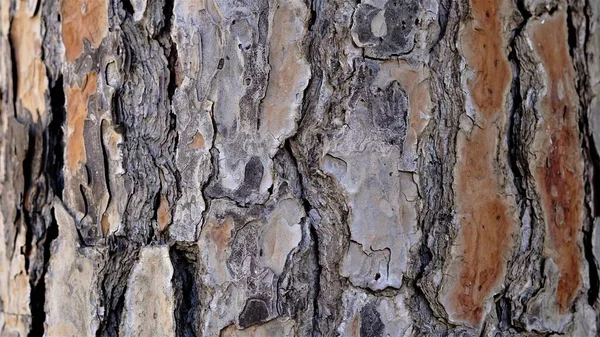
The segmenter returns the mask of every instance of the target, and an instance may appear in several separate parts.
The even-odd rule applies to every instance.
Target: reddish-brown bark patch
[[[108,30],[107,4],[109,0],[62,0],[60,10],[62,18],[62,34],[65,51],[66,60],[70,62],[74,61],[83,51],[83,39],[89,41],[92,47],[98,48],[102,40],[105,36]]]
[[[86,75],[81,88],[76,84],[72,87],[68,87],[65,92],[67,103],[67,140],[66,144],[67,150],[67,163],[68,167],[72,173],[76,172],[79,163],[86,163],[86,155],[84,137],[84,123],[88,113],[88,103],[90,96],[96,93],[97,87],[97,75],[94,71]]]
[[[157,220],[159,228],[160,231],[164,231],[167,226],[171,223],[171,213],[168,201],[165,196],[161,196],[160,202],[157,211]]]
[[[577,107],[578,101],[574,83],[574,72],[568,49],[568,40],[565,11],[560,11],[554,15],[536,23],[531,28],[531,37],[535,51],[540,58],[546,74],[547,91],[540,107],[543,118],[540,129],[545,154],[538,160],[534,174],[540,190],[543,213],[549,239],[546,243],[546,250],[557,265],[560,271],[556,300],[561,312],[568,310],[580,287],[581,281],[579,271],[581,267],[581,253],[577,243],[577,235],[583,224],[583,171],[581,149],[579,145]]]
[[[478,326],[482,320],[486,303],[503,278],[506,261],[505,257],[511,246],[511,236],[515,223],[507,198],[503,196],[503,189],[498,176],[497,148],[505,122],[505,100],[511,76],[504,39],[501,29],[502,14],[501,9],[504,4],[502,0],[471,0],[473,20],[466,24],[462,38],[462,49],[469,67],[475,71],[475,77],[468,81],[468,90],[477,111],[476,124],[468,135],[460,135],[456,175],[456,200],[460,233],[459,263],[446,304],[449,315],[452,319]]]

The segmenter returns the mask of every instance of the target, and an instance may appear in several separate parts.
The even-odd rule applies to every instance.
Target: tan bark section
[[[232,240],[232,233],[235,226],[234,219],[229,216],[221,220],[213,216],[209,216],[203,228],[198,245],[204,247],[204,251],[212,253],[206,255],[205,263],[209,272],[211,283],[220,285],[226,282],[230,276],[226,261],[230,253],[229,246]]]
[[[139,260],[131,273],[125,297],[125,310],[120,335],[125,337],[144,336],[166,337],[175,336],[175,327],[173,293],[171,281],[173,274],[173,268],[170,261],[168,247],[162,246],[160,247],[144,247],[141,251]]]
[[[27,1],[21,0],[11,23],[10,35],[16,63],[17,75],[17,97],[21,102],[22,106],[29,111],[33,122],[36,123],[39,117],[45,116],[45,99],[44,95],[48,85],[46,75],[46,69],[42,61],[41,34],[40,14],[30,17],[27,8]]]
[[[455,198],[460,228],[459,262],[453,270],[459,270],[451,281],[451,291],[443,301],[451,319],[475,326],[479,326],[483,317],[486,313],[486,305],[505,274],[506,257],[511,245],[511,234],[515,227],[515,221],[511,212],[509,201],[503,195],[503,188],[499,178],[502,173],[498,172],[497,150],[501,135],[505,128],[506,113],[504,105],[511,77],[501,25],[503,18],[502,8],[504,0],[471,0],[471,5],[473,20],[466,23],[461,41],[464,54],[469,67],[477,73],[467,83],[476,114],[474,125],[470,134],[461,132],[458,136],[458,153],[455,186]]]
[[[568,41],[565,10],[561,11],[552,16],[545,18],[530,27],[530,34],[534,49],[540,58],[545,72],[547,89],[540,108],[541,119],[539,123],[534,146],[542,151],[542,155],[538,156],[534,175],[541,197],[543,213],[549,240],[545,244],[546,253],[557,264],[560,274],[556,296],[556,300],[562,314],[570,308],[581,285],[580,273],[582,256],[577,243],[577,236],[583,225],[583,162],[578,135],[578,100],[575,88],[573,67],[568,48]]]
[[[301,45],[302,40],[306,34],[306,23],[308,16],[308,10],[303,2],[290,0],[279,2],[279,6],[273,15],[273,30],[270,34],[270,45],[269,64],[271,68],[269,83],[263,102],[266,130],[277,140],[287,136],[293,131],[301,101],[301,97],[310,77],[310,67],[305,58]]]
[[[86,75],[80,88],[77,84],[72,87],[66,89],[65,93],[67,102],[67,140],[66,145],[67,149],[66,154],[68,167],[72,173],[76,172],[79,163],[86,163],[86,156],[83,133],[84,131],[84,123],[88,113],[88,103],[90,96],[96,93],[97,87],[97,75],[94,71]]]
[[[55,202],[54,212],[59,228],[59,236],[52,244],[52,248],[49,268],[46,277],[46,301],[45,305],[46,319],[45,323],[47,336],[89,336],[94,334],[96,326],[93,320],[95,313],[94,305],[96,301],[92,288],[94,273],[94,261],[79,253],[82,249],[78,244],[76,226],[73,219],[59,202]]]
[[[98,48],[102,40],[108,31],[107,0],[62,0],[60,10],[62,18],[62,35],[65,48],[65,55],[68,62],[74,61],[83,51],[83,39],[87,39],[93,48]]]
[[[26,244],[26,229],[24,223],[20,222],[18,234],[15,239],[14,245],[17,250],[13,253],[7,251],[7,247],[6,243],[8,239],[5,235],[4,227],[0,232],[0,298],[2,302],[0,314],[0,335],[6,334],[25,335],[30,327],[30,300],[29,296],[31,290],[29,282],[29,276],[25,267],[25,254],[20,254],[19,250],[24,249]],[[0,216],[0,223],[3,227],[8,226],[13,224],[7,221],[1,213]]]
[[[191,149],[204,149],[205,147],[205,140],[203,136],[199,131],[193,138],[191,143],[187,146]]]

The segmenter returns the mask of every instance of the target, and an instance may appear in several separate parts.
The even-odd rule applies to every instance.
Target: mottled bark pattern
[[[153,0],[4,0],[0,8],[0,336],[544,336],[548,335],[593,336],[599,335],[600,181],[600,2],[589,0]]]

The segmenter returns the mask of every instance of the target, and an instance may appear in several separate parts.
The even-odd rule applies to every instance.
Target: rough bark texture
[[[600,185],[600,2],[591,0],[60,0],[3,0],[0,11],[0,336],[545,336],[550,335],[595,336],[599,335]]]

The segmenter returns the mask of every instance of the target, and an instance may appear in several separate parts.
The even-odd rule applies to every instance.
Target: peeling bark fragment
[[[161,336],[169,337],[175,335],[174,307],[173,290],[171,282],[173,270],[167,247],[146,247],[141,250],[139,261],[134,267],[129,278],[125,300],[124,320],[120,329],[122,335],[127,337],[140,336]]]
[[[268,86],[262,104],[261,131],[265,136],[269,135],[274,138],[276,147],[286,138],[290,136],[296,127],[300,107],[303,97],[303,92],[306,87],[311,76],[310,67],[305,57],[301,43],[307,32],[308,10],[304,2],[295,0],[276,1],[276,8],[273,12],[269,43],[270,48],[269,55],[269,61],[270,69]]]
[[[160,231],[164,231],[171,221],[171,213],[168,201],[164,196],[161,196],[160,199],[159,205],[157,211],[157,220],[159,228]]]
[[[408,263],[409,251],[419,239],[421,232],[415,227],[419,200],[416,171],[416,149],[418,136],[427,121],[431,106],[428,91],[426,71],[420,67],[412,67],[404,62],[387,62],[380,66],[370,62],[359,68],[355,81],[365,88],[351,99],[352,110],[345,116],[348,128],[341,128],[323,159],[323,170],[337,179],[348,195],[348,204],[351,208],[350,226],[351,238],[361,246],[361,250],[351,248],[347,253],[342,266],[341,275],[349,277],[355,286],[367,286],[375,291],[389,287],[400,288]]]
[[[62,37],[65,49],[65,57],[68,62],[73,62],[81,55],[84,49],[84,38],[94,48],[98,48],[108,31],[108,0],[62,0],[60,10],[62,21]]]
[[[85,75],[81,85],[76,84],[72,87],[68,87],[65,91],[67,106],[66,159],[67,167],[72,175],[76,174],[80,164],[85,165],[87,161],[86,154],[86,150],[84,142],[84,124],[88,114],[88,105],[90,97],[96,93],[97,89],[97,75],[94,71]]]
[[[291,159],[285,155],[278,154],[275,158],[275,168],[274,185],[271,197],[265,204],[242,207],[227,199],[212,199],[200,235],[198,246],[204,248],[200,250],[200,258],[206,269],[202,274],[203,284],[212,295],[207,306],[218,310],[208,310],[203,314],[204,332],[208,335],[214,335],[232,323],[241,328],[255,327],[278,317],[293,316],[297,321],[298,329],[307,332],[312,325],[312,319],[299,310],[311,310],[312,298],[313,291],[298,280],[311,279],[311,274],[309,248],[310,241],[304,208],[296,196],[299,192],[298,177],[294,167],[290,167]],[[310,269],[297,268],[298,263],[305,265]],[[290,299],[288,292],[296,295]]]
[[[545,16],[540,20],[533,21],[527,29],[534,50],[540,59],[544,71],[546,90],[538,107],[541,116],[533,146],[538,155],[535,162],[531,163],[534,177],[540,194],[544,220],[548,239],[545,243],[545,252],[556,264],[560,273],[555,299],[561,314],[569,311],[573,302],[581,287],[582,254],[579,245],[584,218],[583,162],[579,141],[578,118],[578,97],[575,88],[573,65],[569,53],[565,10],[561,10],[551,16]]]
[[[16,65],[16,70],[17,86],[16,95],[23,108],[29,111],[32,122],[37,124],[38,118],[45,118],[46,108],[46,92],[48,88],[48,81],[46,75],[46,67],[42,61],[41,34],[41,25],[40,14],[34,15],[30,15],[27,9],[27,2],[24,0],[17,0],[17,10],[11,22],[10,30],[11,44],[13,48],[14,58]]]
[[[502,21],[508,16],[504,8],[508,5],[504,0],[470,0],[473,19],[467,22],[462,33],[461,46],[467,63],[475,72],[474,77],[466,80],[468,89],[468,100],[473,101],[473,125],[469,129],[459,131],[457,142],[457,163],[455,169],[455,198],[459,230],[457,244],[452,251],[453,258],[448,269],[449,274],[442,292],[441,302],[452,321],[479,327],[490,309],[492,296],[503,281],[508,254],[512,246],[511,236],[516,227],[513,199],[507,196],[502,179],[504,162],[498,160],[498,150],[504,153],[501,136],[507,121],[506,97],[509,87],[511,76],[506,50],[506,39],[503,35]]]
[[[78,241],[76,228],[73,220],[58,200],[54,204],[54,212],[59,228],[59,236],[52,244],[52,249],[49,269],[46,275],[46,301],[45,305],[47,333],[48,336],[89,336],[94,335],[98,325],[97,317],[97,294],[93,293],[94,269],[94,259],[100,258],[93,250],[85,249],[82,254]],[[69,297],[69,301],[64,300]]]

